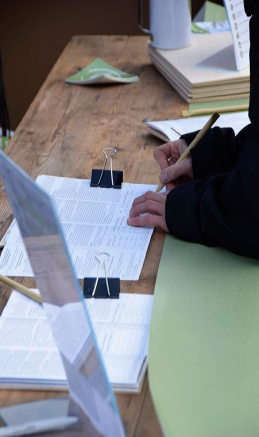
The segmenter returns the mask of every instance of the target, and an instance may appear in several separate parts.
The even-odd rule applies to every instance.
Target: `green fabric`
[[[167,236],[159,268],[155,291],[150,337],[149,362],[149,379],[151,391],[158,416],[166,435],[176,437],[253,437],[259,434],[259,261],[237,256],[219,248],[209,248],[199,245],[184,242],[170,236]]]
[[[205,5],[205,15],[204,20],[205,22],[220,21],[224,21],[228,19],[227,16],[227,14],[224,6],[221,6],[216,4],[209,1],[207,1]]]

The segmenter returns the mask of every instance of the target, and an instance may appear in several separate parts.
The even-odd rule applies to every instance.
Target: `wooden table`
[[[153,158],[153,152],[162,142],[147,134],[142,125],[142,120],[147,117],[156,120],[166,118],[179,118],[182,111],[187,105],[154,68],[147,56],[147,37],[107,36],[74,36],[53,68],[27,112],[6,149],[6,153],[33,178],[41,174],[90,179],[92,167],[101,168],[103,161],[102,149],[106,147],[114,147],[118,150],[114,162],[114,169],[124,170],[124,182],[156,184],[158,180],[159,168]],[[139,437],[159,437],[161,433],[152,403],[146,377],[141,395],[116,395],[127,435]],[[99,57],[120,69],[139,76],[141,80],[135,84],[100,86],[79,86],[66,84],[63,80],[78,71],[78,67],[88,65],[95,57]],[[122,292],[153,294],[157,271],[164,242],[164,234],[157,229],[153,235],[139,281],[122,281]],[[0,406],[52,397],[58,393],[42,392],[0,391]],[[12,221],[12,213],[1,182],[0,213],[1,237]],[[4,308],[11,290],[4,286],[0,286],[0,312]],[[26,278],[21,281],[28,286],[34,285],[33,279]]]

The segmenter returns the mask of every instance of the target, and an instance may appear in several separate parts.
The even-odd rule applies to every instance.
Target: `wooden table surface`
[[[159,169],[153,157],[153,152],[162,142],[148,134],[143,127],[142,120],[147,117],[153,120],[169,118],[179,118],[182,110],[188,106],[156,70],[152,65],[147,55],[147,37],[109,36],[74,36],[57,61],[27,112],[6,149],[6,153],[34,179],[40,174],[89,179],[92,167],[101,168],[103,161],[102,150],[106,147],[116,147],[117,154],[113,162],[114,169],[124,170],[124,182],[156,184],[158,180]],[[148,387],[147,377],[140,395],[116,395],[127,436],[150,437],[162,435],[158,424]],[[81,86],[66,84],[63,80],[78,71],[78,67],[89,65],[97,56],[120,69],[139,76],[140,82],[123,85]],[[155,230],[147,254],[139,281],[123,281],[121,287],[123,292],[153,294],[157,271],[165,237],[161,231]],[[0,395],[0,406],[52,397],[58,394],[49,392],[9,391],[1,390]],[[0,237],[4,234],[12,219],[12,213],[1,182],[0,189]],[[0,289],[0,312],[4,307],[11,290],[1,284]],[[28,286],[34,285],[33,279],[26,278],[21,281]]]

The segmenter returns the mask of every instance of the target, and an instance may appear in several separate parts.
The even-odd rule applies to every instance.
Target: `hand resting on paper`
[[[154,158],[158,163],[160,167],[161,172],[159,178],[161,183],[165,185],[168,191],[170,191],[175,188],[193,179],[193,174],[192,159],[190,155],[180,163],[175,165],[176,162],[188,147],[186,141],[182,139],[169,143],[166,143],[159,147],[154,151]]]
[[[164,144],[155,150],[154,157],[161,169],[160,177],[160,181],[165,184],[168,191],[160,194],[161,193],[148,192],[134,200],[127,223],[131,226],[152,227],[159,227],[166,232],[169,232],[168,229],[165,218],[165,211],[166,197],[169,191],[187,182],[193,178],[192,157],[187,157],[182,163],[174,165],[175,163],[187,148],[186,141],[181,139],[174,142]]]
[[[128,225],[135,227],[159,227],[166,232],[169,232],[166,224],[165,217],[165,207],[167,192],[161,194],[149,191],[143,195],[135,199],[132,205],[130,212],[129,217],[127,221]]]

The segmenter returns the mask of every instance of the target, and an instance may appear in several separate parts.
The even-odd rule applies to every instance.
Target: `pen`
[[[204,126],[199,132],[189,146],[185,151],[179,158],[175,164],[179,164],[181,162],[190,154],[190,150],[197,145],[198,142],[200,141],[210,128],[217,120],[220,116],[218,113],[214,113]],[[162,183],[159,183],[156,189],[156,193],[157,192],[161,191],[164,186]]]
[[[64,417],[41,420],[35,421],[27,422],[23,424],[14,426],[8,426],[0,429],[0,437],[7,437],[28,435],[32,434],[64,429],[69,426],[76,424],[78,421],[78,417],[69,416],[71,417]]]

